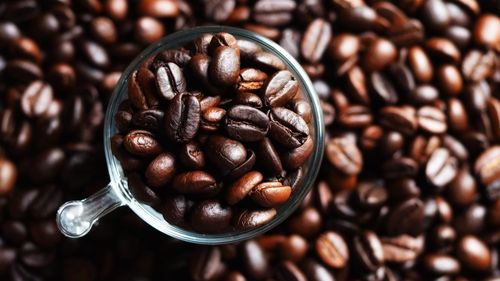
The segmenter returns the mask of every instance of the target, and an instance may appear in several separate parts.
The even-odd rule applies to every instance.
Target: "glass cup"
[[[219,26],[203,26],[189,29],[172,34],[144,50],[126,69],[118,82],[108,106],[106,114],[104,132],[104,144],[107,166],[110,176],[110,183],[104,188],[95,194],[83,200],[67,202],[60,207],[57,213],[57,223],[60,230],[66,237],[75,238],[84,236],[100,218],[117,208],[126,205],[144,221],[158,230],[171,237],[192,243],[213,245],[220,244],[232,243],[248,239],[263,233],[277,226],[289,216],[299,205],[312,186],[319,170],[323,154],[324,132],[324,123],[319,100],[311,82],[307,75],[298,62],[285,50],[274,42],[255,33],[236,28]],[[117,132],[114,116],[118,109],[120,103],[127,98],[127,80],[132,72],[148,58],[161,51],[180,47],[185,45],[205,33],[215,34],[219,32],[228,32],[237,38],[254,42],[261,46],[263,50],[272,53],[281,59],[299,82],[303,96],[311,105],[313,117],[310,127],[311,136],[315,145],[313,153],[304,166],[304,178],[289,200],[277,209],[277,216],[267,224],[253,229],[217,234],[204,234],[181,228],[166,221],[161,214],[148,205],[138,201],[133,197],[128,188],[126,177],[120,163],[111,152],[110,138]]]

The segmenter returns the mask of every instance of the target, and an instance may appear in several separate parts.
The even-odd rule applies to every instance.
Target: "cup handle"
[[[95,222],[100,218],[117,208],[124,205],[124,203],[116,193],[112,186],[115,183],[109,183],[107,186],[91,196],[83,200],[69,201],[62,205],[57,212],[57,224],[60,231],[66,236],[70,238],[78,238],[87,234],[90,230]]]

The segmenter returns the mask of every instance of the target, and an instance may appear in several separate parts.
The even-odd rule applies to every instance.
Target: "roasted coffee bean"
[[[457,174],[454,179],[450,182],[447,188],[447,197],[451,203],[457,206],[467,206],[471,204],[476,200],[477,190],[477,186],[476,181],[467,169],[462,168]]]
[[[29,117],[36,117],[45,114],[49,107],[53,99],[53,91],[51,86],[40,81],[31,82],[24,92],[21,98],[21,107],[24,113]]]
[[[216,246],[207,246],[200,249],[190,258],[189,264],[190,274],[193,280],[199,281],[210,280],[220,277],[223,268],[222,257],[220,249]]]
[[[424,106],[417,110],[417,122],[420,128],[425,131],[430,133],[437,134],[444,133],[447,129],[446,115],[443,112],[436,108],[431,106]]]
[[[368,90],[365,75],[359,66],[355,66],[347,71],[346,75],[346,79],[347,87],[348,91],[354,100],[364,105],[370,104],[370,98],[368,94]]]
[[[461,68],[464,78],[469,81],[477,82],[489,77],[493,74],[494,66],[495,55],[491,52],[487,52],[485,53],[479,50],[472,49],[465,56],[462,62],[462,68]]]
[[[364,69],[369,72],[382,70],[384,68],[388,65],[395,61],[397,57],[397,53],[396,48],[390,41],[383,39],[376,39],[371,42],[366,48],[363,58]]]
[[[231,0],[203,0],[204,11],[205,17],[213,21],[217,22],[221,22],[225,20],[229,17],[231,13],[234,9],[237,1]]]
[[[228,189],[226,195],[226,200],[228,204],[233,205],[237,203],[246,197],[256,186],[262,182],[263,176],[260,172],[256,171],[252,171],[237,179]]]
[[[0,158],[0,194],[4,195],[9,194],[12,190],[17,180],[18,174],[17,168],[15,164],[9,160],[5,158],[1,157],[3,158]]]
[[[414,236],[418,235],[422,232],[423,228],[424,212],[424,206],[422,201],[417,198],[413,198],[400,203],[391,210],[386,219],[385,225],[387,233],[392,236],[396,235],[407,234]]]
[[[386,201],[388,197],[387,191],[385,187],[376,182],[371,182],[367,181],[365,182],[360,182],[357,187],[356,192],[356,197],[359,205],[363,208],[367,209],[371,209],[379,207],[383,205]]]
[[[169,0],[141,0],[138,4],[138,10],[140,14],[148,15],[149,16],[162,18],[165,17],[176,17],[179,13],[179,8],[177,3],[173,1]]]
[[[253,68],[245,68],[241,69],[236,83],[236,91],[240,93],[246,92],[257,91],[261,89],[268,77],[266,73],[257,69]]]
[[[451,19],[447,8],[444,1],[440,0],[433,0],[425,2],[422,8],[422,14],[424,19],[427,26],[433,29],[439,30],[440,29],[444,29],[451,23]]]
[[[307,279],[302,271],[293,263],[289,261],[284,261],[278,268],[276,275],[278,281],[283,281],[287,280],[294,281],[306,281]]]
[[[458,166],[457,159],[451,155],[447,149],[443,148],[438,148],[433,152],[428,161],[425,169],[425,173],[427,180],[437,187],[441,187],[446,185],[454,178],[457,173]]]
[[[341,61],[344,61],[356,55],[361,47],[361,43],[358,37],[352,34],[347,33],[343,33],[333,37],[328,48],[328,52],[333,59]]]
[[[173,179],[172,183],[172,187],[179,192],[183,194],[190,194],[210,197],[214,195],[219,192],[220,188],[217,183],[213,176],[203,171],[189,171],[176,175]]]
[[[492,183],[498,180],[500,176],[500,171],[499,173],[500,165],[499,158],[500,152],[500,146],[492,146],[481,154],[477,159],[474,166],[474,170],[482,184],[487,185]]]
[[[485,207],[476,203],[471,205],[465,209],[455,218],[454,222],[454,226],[458,234],[478,234],[484,229],[486,221],[486,215],[487,211]]]
[[[357,175],[361,170],[363,163],[363,158],[361,153],[355,143],[345,138],[334,138],[327,143],[325,152],[328,160],[335,168],[344,173],[348,175]]]
[[[309,129],[307,125],[303,119],[298,115],[292,111],[282,107],[278,107],[270,110],[269,116],[270,118],[270,126],[269,133],[272,139],[277,142],[288,148],[295,148],[300,146],[304,144],[308,137],[309,133]]]
[[[474,29],[474,39],[476,44],[485,46],[489,48],[498,50],[500,46],[499,47],[499,42],[500,34],[498,30],[500,26],[500,19],[497,14],[496,16],[492,14],[485,14],[480,16],[476,22]]]
[[[344,240],[340,235],[333,231],[329,231],[324,233],[320,235],[316,241],[315,246],[316,251],[321,260],[327,265],[333,268],[344,268],[349,260],[349,253],[348,248]]]
[[[206,145],[206,150],[205,152],[209,160],[220,169],[222,174],[226,174],[230,172],[239,166],[244,163],[247,158],[247,152],[244,146],[240,142],[224,137],[220,135],[213,135],[208,138]]]
[[[334,275],[320,263],[315,261],[312,259],[308,259],[303,262],[301,267],[308,278],[308,280],[315,281],[334,281],[335,279]]]
[[[261,165],[265,168],[265,172],[271,175],[280,175],[284,171],[282,163],[277,151],[276,150],[274,145],[269,138],[266,137],[257,143],[257,148],[256,152],[258,156],[259,162],[260,166]]]
[[[275,73],[262,87],[263,94],[264,98],[264,103],[269,106],[275,107],[279,107],[284,106],[291,102],[296,95],[299,88],[298,82],[289,70],[283,70]]]
[[[218,85],[225,86],[229,86],[234,85],[238,77],[240,69],[240,59],[238,54],[239,50],[231,47],[222,46],[217,48],[213,55],[212,60],[209,67],[209,74],[214,83]]]
[[[354,252],[359,260],[362,266],[370,271],[374,271],[384,263],[384,258],[382,245],[378,237],[374,232],[370,231],[364,231],[363,233],[355,237],[353,243],[354,248]]]
[[[425,269],[434,274],[439,275],[453,275],[458,273],[461,269],[460,263],[454,258],[450,256],[442,254],[429,254],[424,257],[423,262]]]
[[[381,124],[386,127],[400,132],[406,135],[412,135],[416,130],[418,125],[416,115],[416,110],[411,107],[404,107],[388,106],[381,109],[380,116],[381,120],[380,121]]]
[[[381,239],[382,243],[382,247],[385,261],[390,262],[398,263],[411,262],[415,260],[422,251],[424,247],[424,241],[422,236],[415,238],[411,236],[407,235],[401,235],[396,237],[384,238]]]
[[[310,23],[307,28],[302,38],[300,47],[302,56],[308,61],[314,63],[319,61],[322,57],[330,41],[332,31],[330,24],[326,21],[322,19],[318,18]]]
[[[370,80],[369,80],[372,91],[376,94],[376,97],[386,104],[395,104],[398,100],[398,96],[395,87],[386,75],[382,73],[378,72],[374,72],[370,74]]]
[[[163,37],[165,33],[165,29],[161,22],[157,19],[150,17],[140,17],[136,22],[134,27],[135,29],[135,36],[140,43],[146,44],[150,44],[155,42],[159,40]]]
[[[156,70],[155,74],[156,80],[156,84],[158,88],[159,93],[167,100],[171,100],[178,94],[185,92],[186,88],[186,82],[182,71],[177,64],[170,62],[166,64],[159,66]]]
[[[235,220],[233,223],[237,229],[244,230],[253,229],[264,225],[270,222],[276,217],[277,213],[276,209],[271,208],[268,209],[245,210],[235,216]]]
[[[281,256],[288,260],[295,262],[302,260],[306,256],[308,249],[308,241],[299,235],[291,235],[280,245]]]
[[[153,157],[161,153],[163,149],[159,142],[158,142],[153,134],[147,131],[141,130],[133,130],[128,133],[124,138],[123,143],[125,149],[132,154],[137,156],[144,157]]]
[[[202,112],[200,124],[200,130],[202,130],[206,132],[216,132],[222,125],[224,119],[226,115],[226,111],[222,108],[214,107],[212,107]]]
[[[157,205],[160,201],[160,199],[156,193],[156,192],[146,185],[141,177],[138,173],[128,175],[128,187],[133,196],[138,200],[147,204],[152,205]]]
[[[248,240],[240,245],[240,254],[242,258],[244,268],[249,277],[257,280],[261,280],[265,279],[268,274],[268,261],[265,252],[255,240]]]
[[[253,8],[253,17],[256,22],[270,26],[280,26],[288,24],[292,19],[292,12],[295,10],[296,4],[294,1],[289,0],[281,1],[259,0],[255,4]]]
[[[417,46],[409,48],[408,55],[408,62],[414,75],[417,80],[423,83],[427,83],[431,81],[433,77],[433,73],[434,73],[432,64],[429,58],[423,49]]]
[[[321,230],[323,220],[321,215],[319,211],[312,207],[307,207],[296,214],[289,220],[288,225],[292,232],[307,238],[311,238]]]
[[[206,233],[218,233],[226,231],[230,224],[233,215],[230,207],[224,205],[220,202],[216,200],[210,200],[202,201],[192,207],[190,218],[191,225],[195,231]]]
[[[237,105],[228,110],[225,126],[226,131],[231,138],[240,141],[258,141],[262,139],[266,136],[269,126],[269,117],[261,111],[250,106],[242,105]]]
[[[264,182],[257,185],[250,191],[249,196],[257,203],[261,206],[266,207],[276,207],[281,205],[288,201],[291,194],[292,190],[290,186],[285,186],[279,182]]]
[[[159,188],[164,186],[170,182],[174,175],[176,171],[176,161],[173,155],[169,153],[162,153],[155,158],[148,166],[145,172],[146,181],[148,185],[154,188]]]
[[[308,137],[304,144],[296,148],[290,150],[284,151],[280,153],[281,162],[285,168],[291,170],[295,170],[300,168],[309,158],[312,154],[314,149],[314,143],[311,137]]]
[[[164,121],[166,133],[171,140],[184,143],[189,141],[194,138],[198,130],[200,122],[200,104],[197,98],[187,93],[182,93],[175,96],[173,100],[169,104],[166,112]]]
[[[457,254],[458,258],[462,261],[465,266],[478,271],[486,271],[490,268],[492,259],[490,250],[488,248],[482,241],[475,237],[470,235],[462,237],[458,243],[457,250]]]
[[[366,127],[372,123],[373,118],[368,108],[364,106],[358,105],[352,105],[345,109],[346,110],[341,111],[337,119],[340,124],[348,128],[361,128]]]
[[[257,95],[253,93],[249,92],[242,92],[235,95],[234,102],[243,105],[245,105],[260,109],[261,108],[263,107],[263,103],[260,97]]]
[[[186,199],[183,195],[178,195],[173,197],[169,197],[161,204],[160,211],[165,219],[170,223],[177,225],[181,225],[185,221],[188,208],[188,203]]]

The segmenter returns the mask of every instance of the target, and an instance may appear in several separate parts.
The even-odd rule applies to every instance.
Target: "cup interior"
[[[237,28],[217,26],[203,26],[182,31],[169,35],[146,49],[136,58],[132,62],[123,73],[114,91],[106,112],[104,135],[105,152],[107,164],[113,188],[121,198],[139,217],[152,226],[165,234],[180,240],[200,244],[221,244],[232,243],[248,239],[272,229],[288,217],[298,206],[310,189],[318,173],[323,156],[324,124],[320,103],[310,79],[297,61],[286,51],[277,44],[268,39],[249,31]],[[304,97],[311,105],[313,117],[310,127],[312,137],[315,145],[313,153],[306,163],[304,172],[305,176],[301,184],[286,203],[277,209],[278,214],[272,221],[265,225],[254,229],[218,234],[202,234],[176,226],[167,222],[160,213],[151,207],[136,200],[129,192],[125,174],[120,163],[111,152],[110,138],[118,132],[114,116],[121,102],[127,98],[127,81],[131,73],[146,59],[163,50],[181,47],[195,39],[203,33],[217,33],[220,32],[228,32],[237,38],[256,42],[266,51],[270,52],[279,57],[298,80]]]

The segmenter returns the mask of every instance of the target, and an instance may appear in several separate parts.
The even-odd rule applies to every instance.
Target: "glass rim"
[[[127,67],[123,72],[110,98],[106,111],[104,130],[104,145],[106,161],[112,187],[122,202],[144,221],[166,235],[184,241],[197,244],[208,244],[212,245],[232,243],[248,239],[268,231],[282,223],[300,204],[309,191],[317,176],[323,156],[323,146],[325,133],[323,115],[319,100],[310,79],[297,60],[283,48],[271,40],[259,34],[238,28],[212,25],[213,26],[201,26],[178,31],[167,36],[143,50]],[[309,169],[300,185],[300,189],[292,200],[279,207],[277,216],[267,224],[253,229],[217,234],[205,234],[194,232],[158,219],[147,210],[145,205],[132,197],[126,186],[126,183],[119,172],[121,165],[111,151],[110,137],[115,133],[114,118],[129,77],[139,64],[157,52],[171,48],[175,48],[177,43],[168,42],[181,42],[193,39],[193,36],[208,33],[212,34],[220,32],[227,32],[240,39],[248,40],[257,43],[266,50],[277,56],[285,63],[287,67],[298,79],[304,96],[306,96],[311,106],[313,116],[312,123],[314,130],[315,141],[314,150],[309,161]],[[279,211],[283,207],[287,208],[283,211]],[[167,45],[175,45],[170,47]]]

